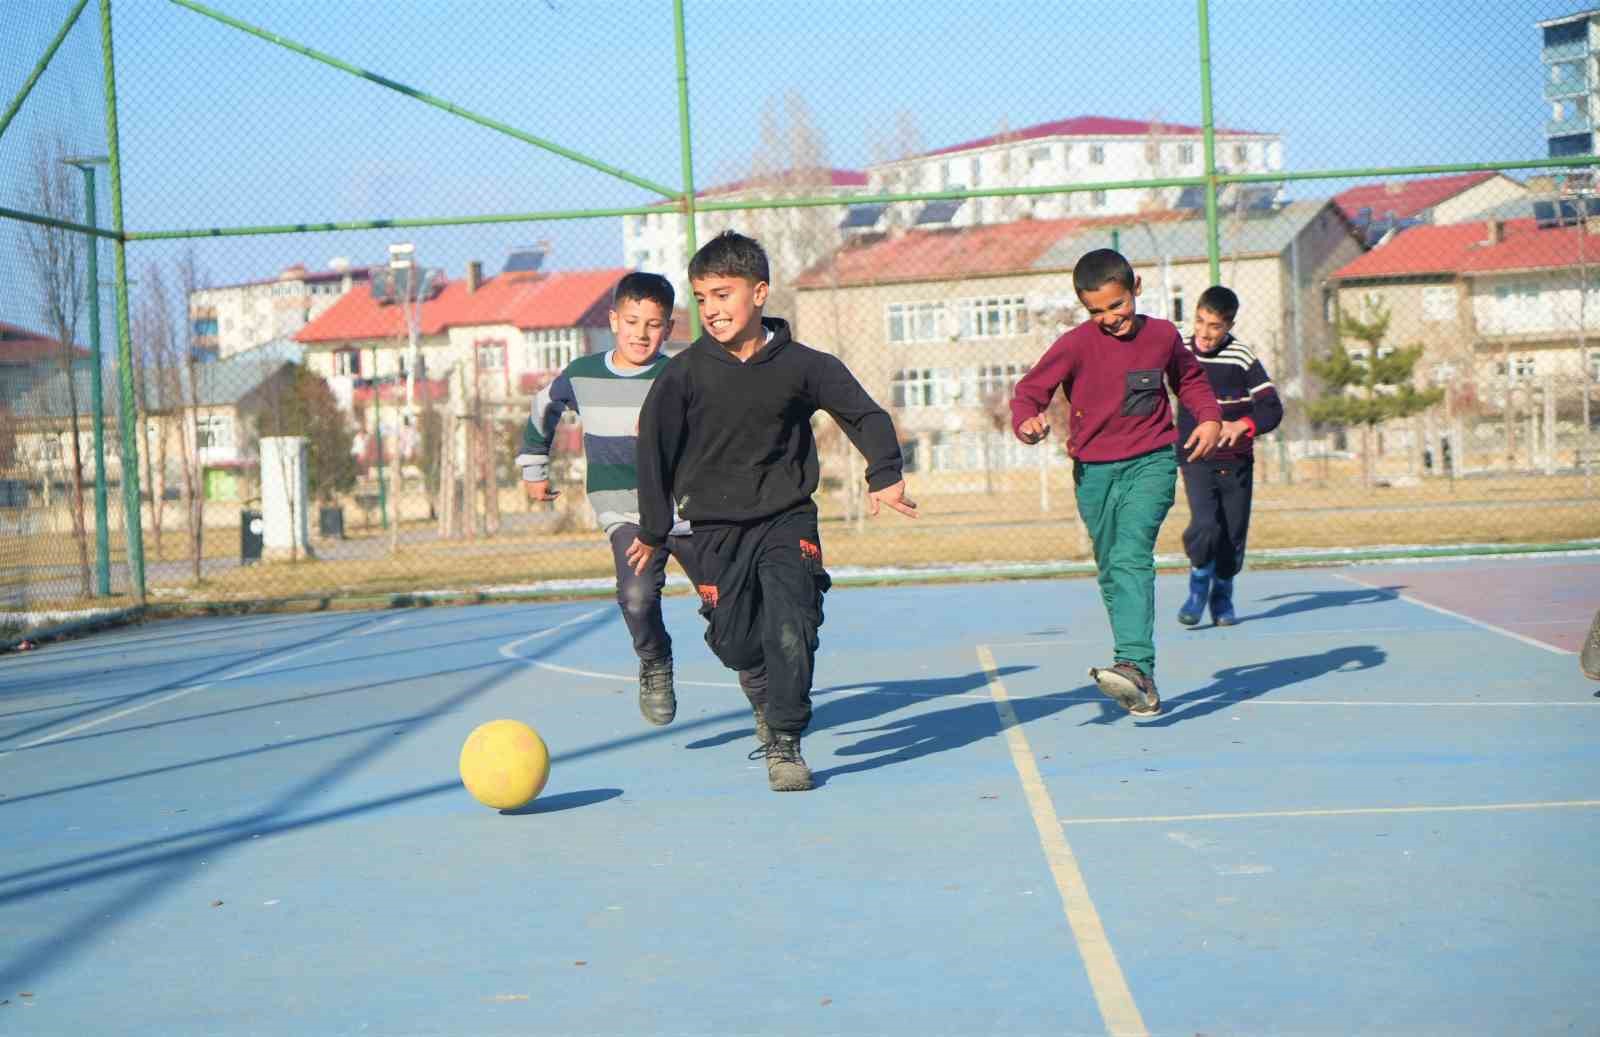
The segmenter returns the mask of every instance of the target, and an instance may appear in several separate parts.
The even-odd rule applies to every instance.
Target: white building
[[[868,191],[884,193],[1027,187],[1204,175],[1203,131],[1201,127],[1085,115],[1026,127],[868,167]],[[1128,214],[1155,209],[1194,206],[1199,190],[1159,188],[905,204],[886,207],[858,206],[845,221],[856,229],[880,229],[887,223],[935,227],[1007,222],[1022,218],[1047,219]],[[1217,170],[1232,173],[1271,173],[1283,168],[1282,143],[1277,134],[1218,129],[1215,134]],[[1273,188],[1257,188],[1270,198]]]
[[[289,338],[319,316],[355,287],[366,288],[369,272],[364,268],[352,268],[346,260],[334,259],[327,271],[311,272],[301,263],[285,268],[275,279],[204,288],[191,293],[188,304],[193,347],[213,359],[225,358],[273,340]]]
[[[842,243],[837,214],[834,210],[795,208],[700,212],[695,216],[696,241],[702,244],[727,228],[759,239],[767,250],[777,284],[782,284]],[[686,249],[683,215],[664,205],[660,212],[623,217],[623,263],[630,268],[663,274],[673,283],[681,304],[688,294],[687,271],[690,256]],[[733,201],[756,198],[847,195],[864,193],[868,180],[867,173],[845,169],[809,169],[743,180],[696,192],[698,200]]]
[[[1590,10],[1536,23],[1542,32],[1541,58],[1545,66],[1544,96],[1550,107],[1545,129],[1548,155],[1553,158],[1593,154],[1594,121],[1600,104],[1600,69],[1595,62],[1600,50],[1600,10]]]

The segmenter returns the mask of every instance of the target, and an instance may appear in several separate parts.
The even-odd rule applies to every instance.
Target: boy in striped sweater
[[[582,416],[584,449],[587,461],[586,492],[597,522],[610,539],[616,572],[618,602],[640,663],[639,708],[645,719],[655,726],[670,724],[676,712],[671,639],[665,628],[660,601],[668,555],[677,556],[681,567],[687,560],[689,523],[675,517],[664,551],[658,551],[640,574],[625,558],[639,531],[636,455],[639,411],[652,384],[668,362],[660,348],[671,332],[674,294],[670,281],[657,274],[634,272],[623,277],[614,290],[609,322],[617,343],[612,351],[578,357],[535,396],[516,463],[522,470],[526,493],[531,500],[552,501],[559,495],[549,483],[549,456],[556,428],[563,412],[569,409]]]
[[[1231,334],[1240,303],[1233,291],[1219,284],[1204,291],[1196,303],[1193,335],[1185,344],[1203,368],[1220,406],[1223,420],[1217,448],[1208,458],[1178,461],[1192,518],[1182,537],[1191,566],[1189,596],[1178,612],[1179,623],[1194,626],[1209,607],[1215,626],[1229,626],[1237,622],[1233,604],[1233,580],[1243,566],[1253,490],[1253,443],[1256,437],[1276,429],[1284,415],[1281,401],[1261,362]],[[1180,404],[1178,416],[1180,435],[1196,421]]]

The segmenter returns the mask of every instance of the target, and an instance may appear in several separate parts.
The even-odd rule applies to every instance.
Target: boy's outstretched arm
[[[1048,436],[1050,428],[1046,412],[1058,386],[1070,396],[1073,357],[1067,344],[1067,336],[1061,336],[1016,384],[1010,404],[1012,429],[1017,438],[1025,444],[1035,445]]]
[[[567,373],[563,371],[535,395],[529,417],[525,423],[521,448],[514,462],[521,469],[525,490],[530,500],[553,501],[560,494],[549,487],[549,456],[553,443],[555,429],[565,409],[577,410],[577,400]]]
[[[902,473],[903,459],[892,419],[870,396],[844,364],[834,356],[821,354],[823,368],[816,382],[816,405],[834,418],[851,442],[867,461],[866,475],[870,515],[878,515],[880,503],[910,517],[917,517],[917,506],[906,494]]]
[[[624,554],[639,575],[644,572],[654,551],[664,544],[675,520],[673,493],[674,476],[685,438],[687,405],[680,370],[669,366],[653,383],[640,411],[636,455],[640,517],[639,534]]]
[[[1187,460],[1194,461],[1207,457],[1216,449],[1221,431],[1221,410],[1209,381],[1200,363],[1184,345],[1180,337],[1174,333],[1171,357],[1166,369],[1166,378],[1182,404],[1196,419],[1197,426],[1183,445]]]

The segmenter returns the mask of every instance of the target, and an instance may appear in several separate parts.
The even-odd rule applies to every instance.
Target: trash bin
[[[261,511],[242,509],[241,514],[241,564],[247,564],[260,561],[262,557],[264,541],[264,526]]]
[[[322,506],[319,510],[319,533],[323,538],[344,539],[344,522],[342,506]]]

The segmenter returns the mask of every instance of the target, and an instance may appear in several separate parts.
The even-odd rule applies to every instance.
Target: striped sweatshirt
[[[1200,362],[1221,408],[1223,421],[1247,421],[1250,432],[1232,447],[1220,447],[1202,463],[1236,462],[1252,460],[1254,439],[1277,428],[1284,414],[1281,400],[1260,361],[1249,348],[1229,335],[1215,352],[1207,353],[1197,348],[1192,337],[1185,340],[1185,347]],[[1196,426],[1195,418],[1180,405],[1178,414],[1179,442],[1183,442]],[[1179,450],[1179,463],[1187,463],[1185,455]]]
[[[549,478],[549,456],[557,425],[564,411],[570,409],[581,416],[584,449],[587,462],[586,492],[598,525],[608,533],[623,523],[639,523],[636,461],[639,411],[654,381],[669,359],[660,354],[649,366],[630,372],[613,367],[610,351],[578,357],[535,396],[515,463],[521,468],[524,481],[541,481]],[[676,534],[688,532],[687,524],[679,522],[672,531]]]

